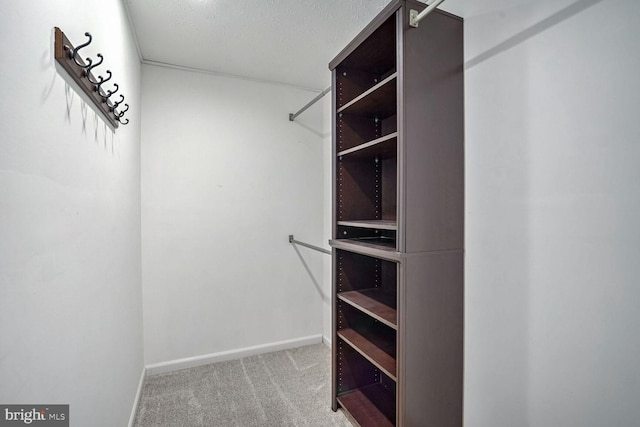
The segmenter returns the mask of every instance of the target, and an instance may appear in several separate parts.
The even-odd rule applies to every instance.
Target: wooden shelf
[[[373,238],[361,238],[359,239],[342,239],[343,242],[353,245],[371,248],[386,252],[396,252],[395,245],[395,241],[391,239]]]
[[[375,334],[367,334],[363,335],[352,329],[343,329],[338,331],[338,337],[340,338],[392,379],[396,382],[396,359],[389,353],[395,353],[395,340],[387,340],[380,336]]]
[[[340,88],[338,96],[336,100],[336,109],[341,108],[370,89],[396,72],[395,67],[381,72],[376,72],[369,70],[352,69],[343,68],[336,74],[336,85]]]
[[[357,221],[338,221],[337,224],[343,226],[355,227],[362,228],[372,229],[389,230],[397,230],[397,222],[389,220],[359,220]]]
[[[396,296],[392,293],[387,291],[382,288],[373,288],[371,289],[365,289],[357,291],[350,291],[339,293],[338,298],[394,329],[397,329],[397,321]]]
[[[378,117],[380,120],[396,113],[396,95],[397,91],[396,87],[397,75],[397,71],[390,76],[337,110],[338,113],[350,114],[368,117]]]
[[[379,258],[396,262],[400,261],[402,254],[397,251],[395,247],[395,242],[393,242],[393,247],[390,242],[370,239],[333,239],[329,241],[330,246],[341,249],[365,255]]]
[[[351,158],[373,158],[377,157],[382,158],[388,158],[397,156],[397,139],[398,133],[394,132],[384,136],[352,148],[337,153],[338,156],[348,156]]]
[[[390,427],[395,426],[395,395],[378,383],[369,386],[347,392],[337,397],[338,402],[345,412],[361,427]]]

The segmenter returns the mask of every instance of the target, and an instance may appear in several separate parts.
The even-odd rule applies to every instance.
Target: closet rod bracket
[[[412,8],[409,12],[409,25],[412,27],[417,28],[419,24],[423,19],[437,8],[441,3],[446,0],[436,0],[427,7],[427,8],[420,12]]]

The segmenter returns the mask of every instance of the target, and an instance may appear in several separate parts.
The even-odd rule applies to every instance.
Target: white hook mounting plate
[[[416,9],[411,9],[409,12],[409,25],[412,27],[418,28],[419,22],[417,19],[418,15],[419,15],[419,11],[415,10]]]

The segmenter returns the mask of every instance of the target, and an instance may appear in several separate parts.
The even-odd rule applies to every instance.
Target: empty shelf
[[[395,157],[397,154],[397,139],[398,133],[394,132],[384,136],[368,142],[361,144],[349,149],[341,151],[336,155],[341,156],[348,156],[353,158],[368,157],[373,158],[377,157],[382,158]]]
[[[397,92],[396,88],[397,72],[396,72],[336,111],[339,113],[352,114],[367,117],[375,117],[382,119],[396,113],[397,109],[396,102],[396,96]]]
[[[402,254],[396,251],[395,241],[391,239],[333,239],[328,242],[332,247],[362,254],[396,262],[400,261]]]
[[[354,245],[377,249],[383,251],[391,252],[395,252],[395,240],[391,239],[379,238],[355,238],[353,239],[341,239],[341,241]]]
[[[397,230],[397,222],[389,220],[360,220],[356,221],[338,221],[337,224],[344,226],[364,228],[372,229],[391,230]],[[395,248],[395,241],[394,246]]]
[[[353,390],[338,396],[337,400],[344,411],[362,427],[391,427],[395,425],[395,395],[378,383],[362,388]]]
[[[396,296],[382,288],[374,288],[355,291],[342,292],[338,294],[338,298],[396,330],[397,328]]]
[[[389,353],[395,353],[395,340],[386,340],[382,337],[378,335],[372,334],[363,335],[352,329],[343,329],[338,331],[338,337],[340,338],[392,379],[396,381],[396,359]]]

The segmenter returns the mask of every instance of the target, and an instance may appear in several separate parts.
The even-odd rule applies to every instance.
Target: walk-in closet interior
[[[623,427],[637,425],[640,417],[639,313],[640,201],[640,86],[635,78],[640,67],[640,3],[629,0],[105,0],[25,0],[1,3],[0,202],[0,425],[121,426],[137,427],[186,426]]]

